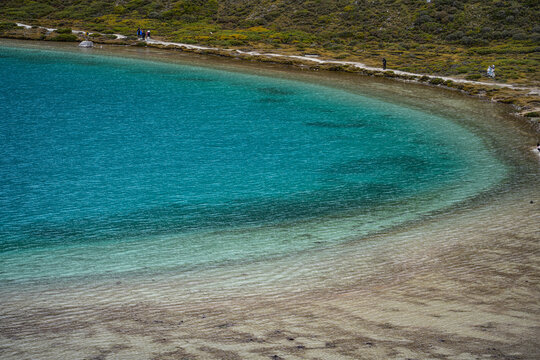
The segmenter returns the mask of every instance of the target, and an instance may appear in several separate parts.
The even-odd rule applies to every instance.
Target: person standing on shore
[[[494,69],[495,69],[495,65],[492,65],[488,67],[487,72],[487,76],[493,78],[495,78],[495,74]]]
[[[385,58],[382,59],[383,70],[386,70],[386,63],[387,63]]]
[[[145,32],[143,29],[141,33],[142,33],[142,39],[144,42],[145,38]]]
[[[137,37],[140,38],[141,36],[141,31],[140,26],[137,30]]]
[[[151,38],[150,37],[150,30],[148,30],[146,36],[147,39]]]

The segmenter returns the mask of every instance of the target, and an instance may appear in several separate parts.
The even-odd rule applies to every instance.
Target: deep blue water
[[[435,115],[337,89],[302,82],[192,66],[55,51],[0,47],[0,279],[25,278],[134,270],[144,267],[171,267],[278,254],[315,245],[309,241],[296,241],[293,235],[296,224],[313,224],[314,237],[328,243],[349,236],[336,229],[336,234],[316,235],[328,219],[353,219],[355,232],[362,235],[465,200],[497,183],[504,176],[504,167],[492,157],[479,138],[451,121]],[[153,260],[132,259],[117,249],[117,244],[148,252]],[[98,253],[118,251],[115,265],[94,267]],[[273,228],[288,229],[282,236],[292,238],[285,247],[261,230],[271,233]],[[70,251],[81,257],[69,266]],[[230,235],[242,230],[242,237]],[[69,259],[55,259],[61,253]]]

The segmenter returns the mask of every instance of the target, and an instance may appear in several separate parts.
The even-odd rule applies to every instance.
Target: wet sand
[[[389,89],[384,82],[377,81],[368,86],[370,91],[409,95],[405,102],[425,98],[442,112],[453,113],[454,107],[475,104],[469,111],[476,116],[501,116],[497,120],[478,127],[467,123],[475,133],[491,128],[493,135],[484,134],[486,143],[513,167],[514,175],[498,188],[450,210],[367,238],[353,239],[340,245],[325,247],[266,261],[235,264],[215,268],[148,276],[143,273],[102,278],[70,279],[28,284],[2,284],[0,290],[0,359],[411,359],[540,359],[540,189],[535,182],[540,173],[540,163],[529,147],[536,135],[526,124],[500,114],[504,108],[444,93],[439,94],[402,84]],[[354,92],[354,84],[347,76],[337,75],[344,86]],[[509,129],[515,132],[506,138],[500,136]]]
[[[133,278],[81,284],[60,284],[20,289],[15,293],[4,287],[2,294],[0,356],[5,359],[39,358],[44,359],[71,358],[106,359],[402,359],[479,359],[483,358],[534,359],[540,357],[540,214],[540,200],[531,204],[528,198],[521,201],[502,199],[459,216],[454,216],[401,232],[378,236],[370,241],[384,246],[371,246],[369,256],[362,255],[366,247],[354,242],[310,254],[292,257],[273,262],[211,270],[204,274],[186,274],[154,279]],[[531,195],[529,188],[522,196]]]

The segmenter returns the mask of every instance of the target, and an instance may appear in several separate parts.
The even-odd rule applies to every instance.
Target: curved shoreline
[[[360,247],[358,241],[341,245],[332,250],[299,254],[277,262],[259,263],[226,271],[211,268],[203,279],[197,271],[187,274],[167,274],[158,278],[113,278],[104,283],[90,281],[85,284],[61,284],[12,289],[7,287],[0,290],[3,307],[0,313],[0,342],[3,358],[103,358],[110,357],[132,359],[206,358],[293,359],[313,358],[370,359],[434,358],[457,359],[477,359],[489,356],[532,360],[539,356],[540,309],[537,303],[540,281],[537,270],[540,263],[538,235],[539,191],[528,182],[471,209],[466,207],[455,213],[427,220],[425,224],[374,236]],[[531,168],[527,177],[536,177],[539,169]],[[528,153],[528,146],[517,153]],[[366,255],[366,248],[374,251]],[[418,246],[410,247],[411,240]],[[381,244],[375,250],[373,243]]]
[[[439,78],[445,80],[450,80],[454,82],[478,85],[501,87],[520,90],[528,90],[530,94],[540,95],[540,88],[532,87],[522,87],[511,84],[505,84],[494,82],[484,82],[462,79],[453,77],[414,73],[402,71],[368,66],[360,62],[343,61],[332,59],[321,59],[316,56],[312,56],[306,55],[302,56],[298,55],[287,55],[276,53],[262,53],[255,51],[244,51],[237,49],[229,49],[204,46],[158,40],[152,38],[144,40],[147,44],[177,47],[182,49],[197,50],[225,51],[242,55],[255,56],[260,56],[274,58],[294,59],[321,64],[326,64],[349,65],[362,70],[388,72],[403,76],[418,77],[426,76],[431,79]],[[113,34],[117,39],[122,40],[128,38],[124,35],[118,34]],[[18,27],[31,28],[31,25],[16,23]],[[84,34],[86,31],[72,30],[73,34]],[[51,28],[39,27],[51,32],[58,29]],[[91,35],[94,33],[88,33]]]
[[[477,181],[472,181],[473,177],[469,178],[467,175],[463,175],[460,180],[456,182],[456,188],[459,182],[461,182],[462,186],[458,186],[463,190],[458,191],[441,188],[439,188],[440,193],[431,193],[426,192],[414,202],[418,204],[422,202],[423,206],[415,207],[415,211],[411,211],[411,213],[418,213],[418,215],[413,217],[408,217],[398,211],[394,216],[391,211],[387,211],[384,216],[380,216],[378,223],[382,224],[377,231],[373,230],[368,231],[359,224],[351,224],[351,221],[346,221],[339,223],[335,223],[331,226],[331,221],[325,221],[324,225],[318,225],[318,227],[331,227],[336,229],[333,235],[326,236],[318,235],[320,243],[329,243],[341,237],[336,235],[339,232],[346,235],[349,239],[353,233],[357,237],[366,237],[376,232],[387,232],[391,228],[398,226],[398,224],[415,222],[416,223],[421,222],[420,218],[424,218],[436,214],[451,211],[457,207],[456,202],[461,204],[469,199],[478,197],[480,193],[483,194],[489,191],[494,184],[500,182],[495,180],[495,179],[499,180],[499,176],[503,177],[502,170],[498,173],[496,163],[500,163],[493,157],[493,153],[490,151],[485,151],[482,141],[477,138],[475,140],[475,144],[478,143],[477,152],[480,153],[484,152],[489,155],[485,158],[493,158],[493,167],[491,167],[491,176],[488,180],[483,182]],[[443,138],[447,141],[447,145],[453,144],[452,139],[452,135],[462,134],[462,128],[455,125],[448,121],[447,125],[440,127],[447,129],[456,129],[452,132],[448,132]],[[98,53],[94,51],[90,53],[82,51],[82,53],[77,55],[77,58],[87,58],[91,53],[93,58]],[[317,234],[314,224],[310,226],[304,226],[309,229],[303,231]],[[400,208],[403,204],[396,199],[392,207]],[[255,86],[260,86],[265,82],[257,77]],[[429,121],[429,123],[441,122],[443,125],[447,121],[437,117],[437,121]],[[371,217],[364,215],[360,216],[356,212],[356,216],[365,221]],[[105,263],[98,266],[104,271],[110,267]],[[164,264],[166,261],[167,257],[163,254],[155,257],[163,259]],[[31,264],[30,259],[25,257],[21,263]],[[403,111],[406,111],[406,108],[401,108],[395,110],[396,115]],[[475,173],[476,166],[471,166],[469,173],[471,174]],[[59,53],[61,57],[70,56],[68,52]],[[466,148],[465,143],[465,139],[468,137],[462,136],[463,142],[462,144],[464,149]],[[115,246],[111,245],[110,253],[115,253]],[[45,266],[41,271],[40,275],[45,277]],[[317,217],[317,222],[321,222],[323,217],[322,215]],[[131,66],[131,62],[123,64],[126,67]],[[448,194],[449,195],[441,198],[439,197],[443,193]],[[301,237],[298,237],[298,244],[303,241]],[[474,193],[469,184],[474,184]],[[304,222],[304,219],[295,219],[299,222]],[[353,212],[350,212],[347,217],[352,217]],[[272,253],[270,246],[267,253]],[[463,131],[463,134],[468,134],[468,131]],[[290,227],[289,232],[290,233],[294,232]],[[60,248],[58,253],[64,253]],[[17,275],[22,277],[22,271]],[[151,268],[152,264],[148,264],[147,267]],[[475,178],[480,178],[480,176],[476,174]],[[470,134],[471,138],[475,137],[474,135]],[[369,212],[375,214],[375,210]],[[372,219],[369,223],[375,223]],[[88,222],[85,226],[91,226]],[[225,233],[219,236],[225,237]],[[1,273],[0,278],[5,279],[2,275]],[[253,229],[252,234],[257,232]],[[82,235],[83,231],[81,228],[80,232]],[[176,72],[176,67],[172,69]],[[388,102],[385,106],[390,106]],[[65,261],[66,266],[69,261]],[[454,147],[459,148],[458,144]],[[424,200],[419,199],[432,199],[430,200]],[[318,232],[322,234],[323,230]],[[264,237],[270,237],[268,234]],[[420,125],[421,121],[416,124]],[[420,114],[416,115],[420,118]],[[478,169],[482,168],[478,165]],[[382,226],[385,222],[386,226]],[[161,246],[165,247],[165,243]],[[95,263],[99,263],[97,259]],[[169,264],[173,261],[169,260]],[[75,277],[75,273],[71,274]],[[470,179],[468,181],[464,179]],[[261,239],[263,236],[259,236]],[[465,189],[470,189],[466,191]]]
[[[453,77],[414,73],[402,71],[368,66],[361,62],[343,61],[332,59],[322,59],[317,56],[302,55],[287,55],[276,53],[263,53],[255,51],[244,51],[237,49],[224,49],[185,44],[183,43],[169,42],[151,39],[144,41],[149,44],[154,45],[170,46],[187,49],[223,51],[234,53],[230,55],[232,56],[236,53],[241,55],[258,56],[273,58],[280,58],[298,60],[309,62],[313,62],[317,64],[342,65],[350,65],[358,69],[376,72],[391,73],[406,77],[420,77],[425,76],[431,79],[438,79],[449,80],[455,82],[475,85],[479,85],[501,87],[519,90],[528,90],[529,94],[540,95],[540,88],[530,87],[520,87],[515,85],[492,82],[483,82],[461,79]]]
[[[458,360],[496,356],[524,360],[538,358],[539,352],[540,309],[536,301],[540,284],[537,268],[540,263],[540,245],[535,236],[539,207],[538,191],[534,192],[536,204],[529,204],[531,188],[500,197],[496,203],[428,223],[408,230],[379,235],[367,242],[343,244],[334,248],[254,264],[159,276],[113,277],[106,281],[68,282],[52,285],[40,284],[24,287],[5,286],[0,291],[3,308],[0,314],[0,341],[5,359],[36,358],[44,359],[96,357],[102,355],[123,359],[174,359],[180,356],[197,359],[221,358],[244,359],[309,359],[313,358],[372,359],[434,358]]]
[[[497,89],[506,89],[511,91],[526,92],[523,94],[516,94],[517,97],[529,96],[540,97],[540,88],[536,87],[500,83],[469,80],[448,76],[424,74],[368,66],[360,62],[344,61],[333,59],[323,59],[313,55],[291,55],[253,51],[243,51],[239,49],[229,49],[164,41],[151,38],[141,42],[149,46],[167,49],[177,49],[204,54],[237,58],[262,62],[275,62],[283,64],[309,68],[313,70],[324,70],[349,72],[372,76],[376,76],[436,86],[441,86],[454,90],[458,90],[476,96],[483,96],[487,97],[486,88]],[[515,104],[518,110],[515,115],[522,116],[539,112],[538,99],[534,99],[522,105]],[[491,101],[506,103],[514,103],[511,96],[503,94],[499,97],[493,96],[488,99]],[[119,34],[112,34],[118,40],[123,42],[127,41],[127,36]],[[18,22],[17,26],[27,29],[33,26]],[[84,35],[85,31],[81,30],[72,30],[72,34]],[[53,31],[57,29],[37,26],[48,31]],[[141,43],[139,39],[136,44],[123,44],[132,46]],[[537,123],[539,133],[540,131],[540,122]],[[473,87],[470,90],[464,87]]]

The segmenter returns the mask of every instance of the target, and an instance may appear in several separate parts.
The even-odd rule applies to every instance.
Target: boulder
[[[79,47],[90,48],[94,46],[93,42],[92,41],[84,40],[86,41],[82,41],[79,45]]]

